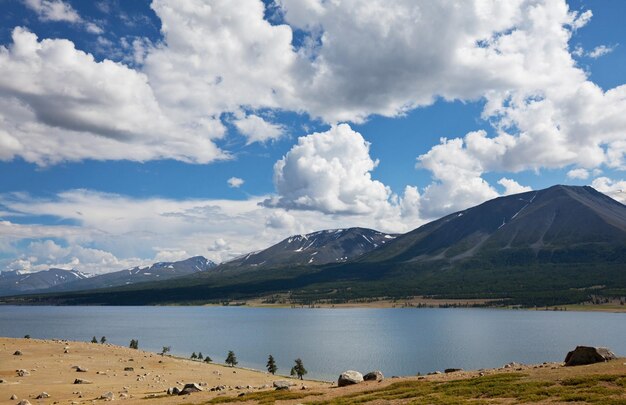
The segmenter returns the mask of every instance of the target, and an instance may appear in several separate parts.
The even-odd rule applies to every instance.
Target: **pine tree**
[[[91,341],[91,343],[98,343],[98,341],[96,337],[94,335]]]
[[[198,356],[197,356],[195,352],[193,352],[191,356],[191,359],[197,359]]]
[[[293,376],[297,375],[298,378],[302,380],[304,375],[307,374],[307,370],[304,368],[302,360],[299,358],[295,360],[295,365],[291,370],[291,375]]]
[[[197,357],[199,360],[203,360],[204,357],[201,352],[199,352]]]
[[[277,369],[277,367],[274,359],[272,355],[270,354],[267,362],[266,367],[269,373],[274,374],[276,373]]]
[[[131,339],[129,347],[133,349],[138,349],[138,340],[134,339]]]
[[[106,337],[104,336],[102,336],[100,340],[100,343],[103,344],[106,342]]]
[[[162,349],[161,355],[165,355],[167,353],[171,351],[171,346],[163,346]]]
[[[204,360],[205,363],[209,363],[212,362],[212,358],[211,360],[210,356],[206,356]]]
[[[225,362],[232,367],[233,367],[238,364],[238,362],[235,355],[233,351],[229,351],[226,359]]]

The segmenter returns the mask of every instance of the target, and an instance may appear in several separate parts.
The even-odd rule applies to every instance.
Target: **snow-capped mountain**
[[[108,273],[87,277],[83,275],[80,278],[76,277],[74,279],[68,278],[66,282],[47,285],[42,283],[33,288],[27,289],[15,289],[7,288],[6,291],[0,288],[0,294],[4,295],[17,294],[27,290],[29,293],[38,292],[53,292],[86,290],[120,286],[149,281],[165,280],[205,271],[212,269],[217,266],[215,263],[201,256],[196,256],[185,260],[174,262],[158,262],[149,266],[141,267],[136,267],[115,272]],[[66,270],[59,270],[63,272],[69,272]],[[60,269],[51,269],[51,271]]]
[[[360,228],[349,228],[345,229],[334,229],[320,231],[303,235],[294,235],[264,250],[246,254],[219,266],[220,271],[234,268],[244,268],[277,267],[299,265],[315,265],[345,262],[377,248],[394,239],[395,235],[387,234],[370,229]]]
[[[45,289],[76,281],[88,279],[88,276],[76,270],[67,270],[55,268],[36,272],[10,271],[4,271],[0,273],[0,295],[4,295],[17,294],[23,292],[30,292],[37,290]]]

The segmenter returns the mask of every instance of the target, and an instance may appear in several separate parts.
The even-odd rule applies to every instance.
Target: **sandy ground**
[[[22,399],[27,399],[33,404],[83,404],[90,403],[106,392],[113,392],[116,401],[122,399],[128,403],[156,404],[199,403],[219,395],[235,396],[239,393],[271,389],[273,381],[288,380],[296,384],[291,390],[300,389],[303,383],[310,391],[330,384],[312,381],[300,381],[257,371],[235,368],[160,355],[153,353],[105,344],[29,339],[0,338],[0,379],[4,380],[0,385],[0,404],[16,404]],[[177,386],[181,389],[184,384],[193,382],[207,384],[201,388],[208,390],[188,396],[171,396],[163,398],[155,398],[146,402],[146,397],[163,395],[168,387]],[[221,385],[229,387],[220,392],[207,392],[210,388]],[[51,398],[39,401],[34,398],[43,392],[47,392]],[[15,372],[20,369],[26,370],[31,374],[20,378]],[[73,384],[76,378],[88,380],[93,384]],[[77,372],[72,366],[86,368],[87,372]],[[23,354],[16,357],[13,353],[18,349]],[[14,393],[19,400],[9,400]],[[123,371],[127,367],[132,367],[134,371]]]
[[[307,380],[303,381],[270,375],[264,372],[204,363],[106,344],[29,339],[0,338],[0,404],[16,404],[24,398],[34,404],[96,404],[105,402],[101,397],[104,392],[113,392],[116,401],[132,404],[199,404],[218,396],[235,397],[240,394],[272,389],[273,381],[286,380],[293,383],[292,391],[305,392],[317,395],[304,399],[277,402],[281,404],[298,404],[309,400],[323,401],[356,392],[385,387],[394,382],[412,380],[445,381],[474,378],[484,375],[522,371],[530,377],[545,380],[556,380],[583,375],[598,374],[626,374],[626,359],[620,359],[606,363],[577,367],[563,367],[563,363],[546,363],[539,365],[523,365],[512,363],[497,369],[464,371],[423,376],[388,378],[381,382],[366,382],[352,386],[339,388],[334,384]],[[166,396],[165,391],[168,387],[175,386],[181,387],[190,382],[201,383],[205,391],[186,396]],[[41,392],[47,392],[51,398],[39,400],[35,399]],[[89,380],[92,384],[73,384],[76,378]],[[227,386],[222,392],[210,392],[210,387]],[[20,369],[28,371],[29,375],[20,377],[15,372]],[[77,372],[72,366],[86,368],[87,372]],[[13,354],[17,349],[23,354],[18,356]],[[123,371],[127,367],[132,367],[134,371]],[[17,400],[9,399],[16,394]]]

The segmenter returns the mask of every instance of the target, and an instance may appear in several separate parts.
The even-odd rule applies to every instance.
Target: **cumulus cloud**
[[[236,177],[232,177],[227,180],[229,187],[234,188],[238,188],[242,185],[244,184],[244,180],[240,178]]]
[[[588,54],[589,57],[596,59],[610,53],[614,50],[616,46],[611,46],[601,45],[596,47],[591,51]]]
[[[234,124],[238,131],[247,138],[247,144],[258,142],[262,143],[280,138],[284,134],[285,128],[281,125],[269,123],[259,116],[251,114],[235,121]]]
[[[279,197],[275,200],[266,200],[265,205],[290,209],[306,209],[315,210],[330,214],[365,214],[375,212],[388,205],[391,192],[384,184],[371,178],[371,173],[378,163],[369,156],[369,143],[364,140],[361,134],[354,131],[346,124],[332,126],[328,131],[300,137],[297,144],[280,160],[274,165],[274,181]]]
[[[180,128],[176,122],[162,112],[145,75],[120,64],[107,60],[96,62],[92,56],[76,49],[69,40],[39,40],[34,34],[22,28],[16,28],[12,35],[13,42],[8,48],[0,46],[0,144],[4,146],[0,157],[6,160],[21,155],[25,160],[43,165],[67,160],[98,159],[126,159],[140,161],[167,157],[185,161],[205,163],[224,156],[210,139],[223,133],[221,124],[211,130],[209,121],[206,128],[196,130]]]
[[[531,187],[521,185],[514,180],[507,178],[501,178],[498,182],[505,190],[503,195],[509,195],[522,193],[532,191]]]
[[[586,180],[590,175],[589,171],[585,169],[581,168],[576,168],[578,169],[573,169],[568,171],[566,175],[567,175],[568,178],[573,179]]]
[[[614,199],[626,205],[626,180],[616,180],[605,177],[600,177],[593,180],[592,187],[601,192],[608,195]]]

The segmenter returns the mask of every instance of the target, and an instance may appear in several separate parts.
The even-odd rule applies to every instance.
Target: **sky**
[[[435,2],[428,0],[133,0],[0,0],[0,270],[40,271],[51,267],[70,268],[93,274],[201,255],[218,262],[266,247],[289,236],[324,229],[360,226],[392,233],[407,232],[427,222],[496,197],[562,184],[588,185],[626,203],[626,24],[626,2],[565,0],[448,0]]]

